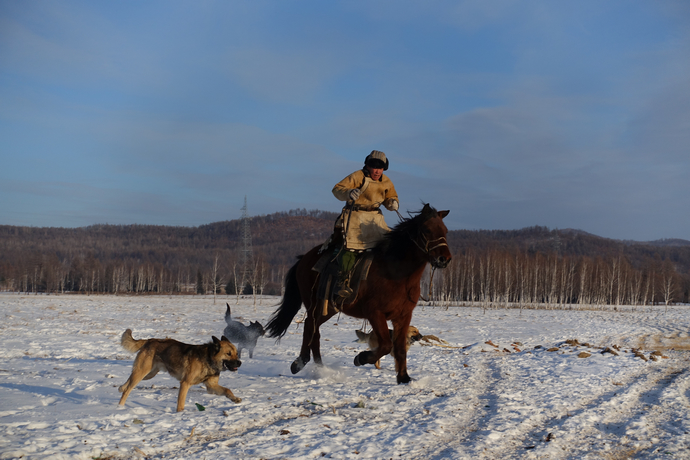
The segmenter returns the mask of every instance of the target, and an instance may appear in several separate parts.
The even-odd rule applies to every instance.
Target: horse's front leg
[[[411,379],[408,374],[407,369],[408,330],[411,319],[409,315],[393,322],[393,354],[394,358],[398,384],[404,383],[405,384],[409,383]]]
[[[384,356],[390,353],[393,346],[385,317],[381,314],[377,314],[369,318],[368,318],[373,330],[377,337],[378,341],[378,346],[376,349],[364,351],[358,354],[354,360],[354,365],[359,366],[367,364],[374,364]]]

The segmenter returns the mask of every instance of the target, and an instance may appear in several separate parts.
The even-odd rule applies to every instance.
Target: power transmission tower
[[[252,280],[253,270],[253,254],[251,233],[250,224],[250,218],[247,211],[247,198],[245,195],[244,200],[244,206],[240,209],[243,211],[242,220],[242,225],[243,233],[242,231],[243,243],[241,256],[242,268],[242,279],[241,292],[243,291],[247,283]]]

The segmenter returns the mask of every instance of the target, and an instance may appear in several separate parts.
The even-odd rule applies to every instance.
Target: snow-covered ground
[[[167,458],[290,458],[575,459],[690,458],[690,338],[690,307],[625,308],[621,311],[519,310],[417,306],[412,323],[424,333],[448,342],[422,342],[411,346],[408,363],[412,384],[396,385],[392,356],[383,358],[381,371],[371,366],[353,367],[353,357],[367,345],[354,342],[362,321],[343,316],[333,318],[322,330],[323,368],[310,363],[300,374],[291,375],[289,366],[298,353],[302,328],[296,322],[282,342],[261,338],[251,360],[246,352],[238,373],[223,372],[219,381],[243,400],[238,405],[223,397],[206,394],[202,385],[190,390],[184,412],[175,413],[178,382],[164,373],[137,386],[121,409],[117,389],[128,377],[134,357],[118,344],[123,330],[132,327],[134,338],[171,337],[190,343],[203,343],[223,333],[225,302],[229,302],[236,320],[266,322],[279,299],[270,297],[255,307],[250,299],[219,298],[215,305],[210,297],[45,296],[0,294],[0,458],[64,459]],[[641,348],[645,359],[635,356],[632,348]],[[655,360],[649,359],[653,350],[662,354]],[[619,354],[601,353],[607,347]],[[575,338],[581,345],[565,344]]]

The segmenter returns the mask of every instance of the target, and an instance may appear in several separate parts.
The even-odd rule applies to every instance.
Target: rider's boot
[[[339,264],[340,266],[339,279],[336,286],[338,297],[342,300],[346,299],[352,295],[353,291],[350,285],[351,274],[356,257],[355,253],[347,250],[341,250],[339,253]]]
[[[350,280],[349,273],[345,272],[341,272],[337,286],[338,291],[337,292],[338,297],[343,300],[349,298],[353,294],[353,290],[350,286]]]

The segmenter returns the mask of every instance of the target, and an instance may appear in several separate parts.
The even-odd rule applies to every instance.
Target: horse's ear
[[[448,215],[450,211],[448,210],[444,210],[442,211],[438,211],[438,213],[439,217],[444,218]]]

